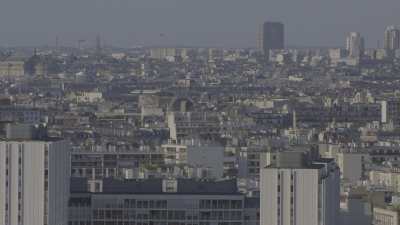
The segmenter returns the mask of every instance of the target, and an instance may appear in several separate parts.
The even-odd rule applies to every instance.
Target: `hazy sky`
[[[95,35],[100,34],[105,43],[123,46],[168,44],[166,45],[229,46],[255,46],[257,26],[265,20],[281,21],[285,23],[287,45],[306,46],[333,46],[344,45],[345,34],[350,31],[359,31],[364,35],[369,46],[376,46],[378,40],[382,40],[383,32],[386,25],[400,24],[400,0],[0,0],[0,46],[54,44],[57,34],[61,44],[68,45],[76,44],[78,39],[87,39],[87,45],[94,45]],[[165,37],[160,37],[159,33],[164,33]]]

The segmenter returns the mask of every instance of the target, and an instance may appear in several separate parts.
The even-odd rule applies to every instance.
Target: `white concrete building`
[[[382,207],[374,207],[373,210],[373,224],[376,225],[399,225],[400,223],[400,221],[399,210],[393,207],[394,208],[386,207],[388,208]]]
[[[224,147],[205,143],[204,145],[199,142],[197,143],[188,141],[188,143],[181,143],[177,144],[172,142],[167,144],[162,145],[162,150],[165,156],[164,160],[166,164],[173,165],[187,165],[192,168],[192,177],[203,178],[212,178],[219,179],[223,177],[224,173],[224,162],[226,158],[224,156]]]
[[[90,103],[101,102],[103,100],[103,96],[101,92],[95,91],[91,91],[93,92],[81,92],[77,93],[77,95],[76,99],[78,103]]]
[[[399,169],[391,168],[379,168],[377,169],[371,170],[369,173],[369,180],[370,184],[376,186],[380,187],[384,187],[388,189],[393,191],[398,192],[400,191],[400,173]]]
[[[329,59],[331,60],[331,64],[333,64],[335,65],[341,62],[342,62],[346,55],[345,52],[345,50],[341,48],[336,48],[334,49],[329,49]]]
[[[340,206],[340,177],[339,170],[333,160],[322,159],[311,161],[305,152],[286,152],[278,154],[277,158],[277,162],[261,170],[261,196],[260,201],[261,225],[337,225]]]
[[[173,48],[154,48],[150,49],[150,58],[153,59],[161,60],[166,59],[169,61],[174,61],[176,56],[177,56],[177,49]]]
[[[25,63],[22,61],[3,61],[1,62],[0,63],[0,77],[4,77],[11,78],[20,77],[25,75],[25,71],[24,67]]]
[[[352,183],[356,183],[364,179],[366,174],[366,167],[370,160],[369,159],[369,155],[366,153],[356,153],[348,152],[350,153],[343,152],[342,153],[338,153],[336,156],[336,161],[340,169],[341,173],[341,180],[342,178],[345,182]]]
[[[66,225],[68,219],[67,210],[69,194],[69,167],[70,163],[69,158],[69,144],[64,141],[29,141],[17,140],[15,141],[0,141],[0,225]]]
[[[170,143],[164,144],[161,147],[162,151],[164,155],[164,160],[166,164],[174,165],[175,164],[183,164],[187,163],[187,145],[174,142],[175,141],[170,140]]]
[[[367,170],[371,162],[371,157],[367,152],[355,151],[351,151],[347,149],[343,148],[339,145],[335,144],[319,144],[319,151],[322,156],[328,158],[335,158],[336,162],[340,169],[341,174],[341,178],[344,182],[351,183],[356,183],[359,181],[366,179],[367,175]]]
[[[384,49],[390,50],[392,51],[400,48],[400,30],[398,27],[394,26],[388,26],[385,31],[384,36]]]
[[[350,32],[346,40],[346,48],[348,52],[349,57],[352,58],[360,58],[362,53],[364,50],[364,40],[360,33],[356,32]]]

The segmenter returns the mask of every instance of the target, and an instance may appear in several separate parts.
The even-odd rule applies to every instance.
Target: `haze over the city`
[[[0,46],[39,45],[53,45],[57,35],[61,45],[75,46],[78,39],[87,39],[87,46],[93,45],[96,35],[100,34],[105,44],[120,46],[147,45],[212,46],[226,46],[251,47],[256,45],[256,39],[257,25],[266,20],[282,21],[286,26],[286,42],[288,46],[339,46],[344,45],[344,39],[347,32],[358,31],[366,38],[367,47],[376,47],[378,40],[383,41],[382,33],[387,25],[400,23],[400,2],[396,0],[336,0],[332,1],[324,0],[298,0],[294,1],[284,0],[204,0],[198,1],[188,0],[55,0],[17,1],[5,0],[0,4]]]

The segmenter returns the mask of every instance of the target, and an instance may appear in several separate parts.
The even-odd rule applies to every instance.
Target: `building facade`
[[[260,199],[261,225],[336,225],[340,204],[340,175],[339,170],[334,161],[325,159],[308,163],[303,153],[291,152],[278,154],[276,163],[261,170],[261,187],[260,189],[261,195]]]
[[[376,225],[399,225],[400,223],[400,219],[398,210],[394,208],[376,207],[374,207],[373,210],[373,224]]]
[[[261,41],[260,46],[262,50],[265,55],[269,55],[269,51],[271,50],[280,49],[284,49],[284,42],[285,38],[284,33],[284,24],[280,22],[265,22],[262,27],[261,36]]]
[[[364,40],[360,33],[356,32],[352,32],[347,36],[346,43],[346,48],[348,52],[349,57],[352,58],[360,58],[364,50]]]
[[[24,65],[25,65],[23,61],[2,61],[4,62],[0,62],[0,77],[3,77],[12,78],[24,76],[25,72]]]
[[[391,51],[393,51],[400,48],[400,29],[399,29],[394,26],[390,26],[386,28],[384,35],[384,49]]]
[[[258,225],[258,199],[247,199],[244,195],[237,192],[235,181],[208,182],[189,180],[133,180],[124,182],[112,181],[106,181],[102,184],[103,188],[102,193],[73,193],[69,202],[69,225],[122,225],[176,225],[239,225],[248,224]]]
[[[69,192],[69,147],[67,142],[63,141],[0,141],[0,225],[23,225],[27,224],[34,225],[67,225],[67,207]]]

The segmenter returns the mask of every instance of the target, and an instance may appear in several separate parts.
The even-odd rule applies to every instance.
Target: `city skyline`
[[[281,0],[201,0],[43,0],[22,2],[10,0],[0,6],[0,225],[400,225],[400,13],[400,0],[333,0],[299,0],[292,2]]]
[[[352,33],[357,33],[362,36],[365,49],[371,49],[375,48],[386,49],[387,41],[386,33],[388,28],[392,28],[398,30],[400,29],[400,25],[387,25],[381,33],[382,39],[378,39],[375,44],[367,42],[368,37],[366,37],[361,33],[355,30],[343,34],[343,36],[337,44],[331,45],[299,45],[288,43],[287,39],[290,39],[287,34],[286,26],[287,25],[279,21],[267,20],[259,24],[258,30],[254,32],[253,36],[255,36],[253,45],[229,45],[207,44],[198,44],[194,43],[192,44],[166,43],[140,43],[129,45],[120,45],[116,42],[113,42],[108,39],[105,39],[98,33],[93,36],[85,35],[85,39],[78,37],[72,40],[64,40],[57,34],[53,39],[46,43],[29,44],[25,43],[12,45],[13,44],[8,44],[0,43],[0,48],[36,47],[61,47],[85,49],[98,48],[98,38],[101,38],[101,46],[104,47],[127,48],[136,47],[156,47],[179,48],[246,48],[259,49],[260,47],[260,30],[264,23],[272,22],[273,23],[281,23],[284,27],[284,49],[297,48],[339,48],[348,49],[348,35]],[[165,39],[168,35],[164,33],[160,33],[155,35]]]
[[[223,0],[212,4],[207,0],[200,3],[189,1],[169,0],[161,3],[154,1],[116,1],[54,2],[43,0],[41,4],[11,2],[5,3],[0,12],[0,19],[2,27],[0,34],[0,46],[51,45],[58,35],[61,45],[72,46],[80,39],[92,40],[95,35],[100,34],[106,43],[111,45],[129,47],[133,45],[143,45],[147,46],[156,45],[212,46],[231,47],[251,47],[256,46],[256,39],[257,27],[264,21],[280,21],[284,23],[287,31],[287,46],[342,46],[343,39],[348,32],[355,31],[360,32],[366,39],[366,47],[376,47],[378,40],[383,44],[383,32],[387,26],[396,24],[400,17],[395,13],[400,7],[395,1],[385,1],[389,4],[382,4],[375,1],[347,2],[341,0],[329,3],[310,0],[304,0],[292,3],[271,1],[265,2],[254,1],[243,3],[237,1],[229,2]],[[8,22],[13,17],[13,26]],[[161,38],[160,33],[166,34]],[[341,16],[337,17],[339,11]],[[357,11],[353,10],[356,6]]]

